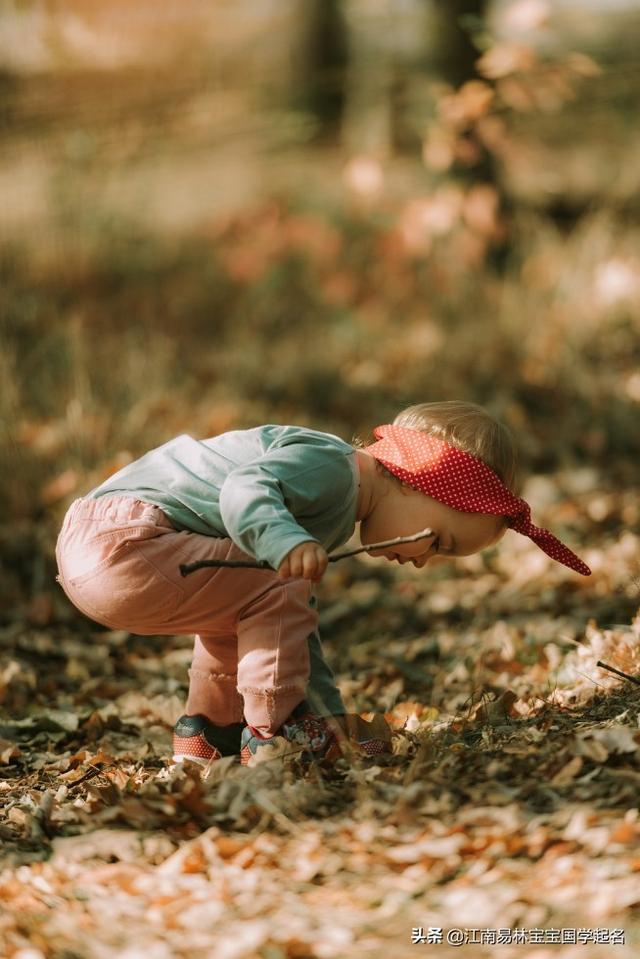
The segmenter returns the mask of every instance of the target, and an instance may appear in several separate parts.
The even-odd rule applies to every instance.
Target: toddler
[[[322,580],[329,552],[349,540],[358,522],[363,546],[430,530],[428,537],[370,552],[422,569],[433,555],[468,556],[495,544],[509,527],[532,538],[548,555],[586,576],[591,570],[549,532],[531,524],[529,504],[515,495],[515,448],[510,432],[479,406],[459,401],[414,405],[374,431],[375,443],[356,447],[330,434],[296,426],[267,425],[198,440],[183,434],[129,464],[69,507],[56,547],[60,585],[77,608],[99,624],[140,634],[196,634],[186,710],[174,728],[174,760],[209,761],[238,753],[244,765],[260,749],[272,747],[276,734],[297,745],[306,759],[329,755],[345,723],[343,701],[320,645],[314,584]],[[182,578],[179,565],[205,560],[268,563],[268,568],[202,568]],[[387,748],[382,740],[364,735],[358,741],[365,753],[374,754]]]

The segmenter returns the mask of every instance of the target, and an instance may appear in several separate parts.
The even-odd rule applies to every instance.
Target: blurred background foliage
[[[367,432],[409,403],[456,398],[481,403],[514,429],[525,474],[564,471],[570,490],[619,489],[637,484],[640,387],[640,133],[638,117],[640,4],[615,0],[263,0],[187,0],[159,5],[152,1],[16,0],[0,6],[0,410],[0,511],[5,545],[36,522],[48,549],[67,503],[137,455],[182,431],[201,436],[265,422],[293,422],[350,436]],[[637,509],[625,517],[637,527]]]

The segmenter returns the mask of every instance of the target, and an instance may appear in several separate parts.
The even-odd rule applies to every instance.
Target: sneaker
[[[240,755],[242,765],[247,765],[252,757],[261,749],[273,748],[278,738],[282,738],[293,746],[291,752],[296,754],[305,763],[312,759],[319,760],[325,758],[335,746],[338,755],[338,740],[330,719],[307,712],[302,712],[299,705],[273,736],[265,737],[250,725],[246,725],[242,733]]]
[[[183,715],[174,726],[173,741],[173,762],[178,763],[187,760],[206,766],[209,761],[240,753],[241,739],[243,726],[240,722],[224,726],[217,726],[200,713],[192,716]]]

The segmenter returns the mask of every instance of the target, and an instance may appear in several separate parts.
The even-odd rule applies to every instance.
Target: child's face
[[[422,568],[433,555],[467,556],[480,551],[496,543],[505,532],[504,517],[458,511],[416,490],[401,488],[394,484],[389,486],[388,491],[378,500],[370,514],[361,522],[360,537],[363,545],[415,534],[428,527],[435,531],[433,536],[414,542],[372,551],[370,555],[381,556],[400,563],[412,562],[415,567]]]

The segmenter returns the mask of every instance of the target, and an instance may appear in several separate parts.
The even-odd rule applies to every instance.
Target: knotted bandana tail
[[[374,434],[378,441],[364,448],[392,473],[410,486],[457,510],[506,516],[508,527],[528,537],[551,558],[585,576],[591,574],[589,567],[572,551],[548,530],[535,526],[531,521],[531,509],[527,502],[513,494],[484,462],[438,438],[410,428],[387,424],[374,428]]]

